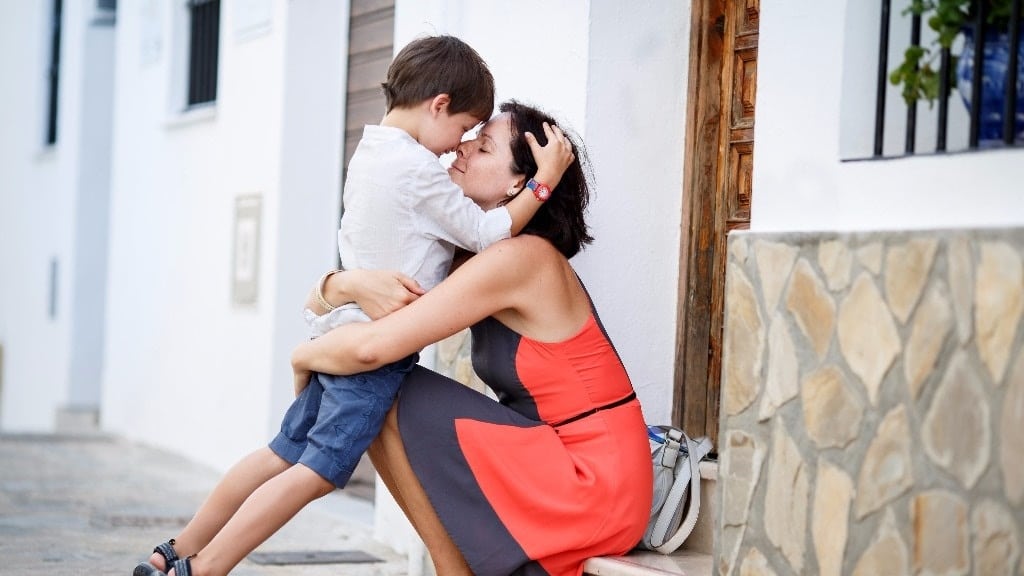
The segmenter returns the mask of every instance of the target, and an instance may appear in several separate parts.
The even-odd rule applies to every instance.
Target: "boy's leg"
[[[288,469],[292,465],[282,459],[268,448],[264,447],[246,456],[232,467],[218,483],[187,525],[175,539],[174,549],[182,559],[204,548],[230,519],[246,499],[258,488],[267,481]],[[155,553],[150,558],[149,562],[158,568],[166,570],[162,556]]]
[[[308,503],[333,491],[334,485],[302,464],[297,464],[266,481],[251,494],[196,557],[191,560],[193,572],[196,576],[217,576],[227,574],[245,557],[280,528]]]
[[[387,412],[393,404],[402,381],[415,364],[417,357],[413,356],[368,372],[344,376],[316,375],[323,389],[317,421],[308,434],[307,448],[298,460],[339,487],[347,485],[352,473],[371,443],[379,434]]]
[[[346,484],[361,456],[379,432],[386,412],[393,403],[399,385],[416,361],[415,356],[371,372],[347,376],[316,374],[312,377],[322,386],[315,423],[306,435],[304,451],[297,464],[259,486],[192,561],[193,571],[197,576],[226,574],[252,551],[281,527],[308,503]],[[279,443],[280,436],[271,443],[272,448],[291,458],[293,454],[287,442]]]
[[[323,390],[315,376],[305,390],[300,394],[289,408],[282,422],[281,430],[268,446],[255,451],[240,461],[222,478],[181,534],[175,537],[174,548],[179,557],[184,558],[201,551],[227,523],[249,496],[265,482],[287,470],[297,462],[306,446],[306,434],[315,423]],[[153,553],[149,560],[150,564],[165,571],[170,567],[165,566],[163,555]]]

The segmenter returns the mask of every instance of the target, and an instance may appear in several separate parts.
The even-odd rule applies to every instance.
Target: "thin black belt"
[[[589,410],[567,419],[550,425],[553,427],[559,427],[579,420],[590,416],[600,411],[614,408],[625,404],[635,399],[636,395],[635,390],[627,396],[608,404]]]

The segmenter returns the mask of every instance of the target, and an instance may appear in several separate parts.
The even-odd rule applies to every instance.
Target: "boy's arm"
[[[546,187],[548,193],[556,188],[562,175],[575,159],[570,142],[558,126],[551,127],[546,121],[543,126],[548,143],[542,147],[531,132],[523,133],[539,168],[533,179],[539,186],[531,192],[524,193],[525,186],[511,201],[504,205],[511,218],[510,234],[514,236],[520,233],[547,198],[543,196],[541,186]]]

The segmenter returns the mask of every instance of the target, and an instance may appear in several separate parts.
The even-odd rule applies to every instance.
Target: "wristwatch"
[[[533,193],[537,200],[543,202],[550,198],[551,192],[550,187],[531,178],[526,184],[526,188],[530,189]]]

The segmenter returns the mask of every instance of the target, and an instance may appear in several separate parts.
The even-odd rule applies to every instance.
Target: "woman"
[[[500,403],[428,370],[417,367],[407,379],[382,433],[369,452],[378,472],[427,545],[439,575],[581,574],[583,562],[591,556],[626,553],[639,542],[648,519],[652,485],[649,450],[642,414],[625,371],[594,310],[593,305],[567,259],[591,241],[584,218],[589,188],[579,159],[566,171],[550,198],[518,237],[499,242],[463,263],[442,283],[404,308],[373,322],[342,327],[296,348],[292,360],[297,379],[307,379],[311,371],[335,374],[356,374],[402,357],[468,327],[472,327],[474,365],[481,378],[498,393]],[[523,184],[537,171],[523,133],[543,134],[542,123],[555,121],[538,111],[514,102],[501,105],[501,114],[487,123],[476,140],[461,144],[449,174],[484,209],[505,201],[508,178]],[[331,283],[334,301],[358,300],[388,284],[360,285],[368,280],[345,273]]]

